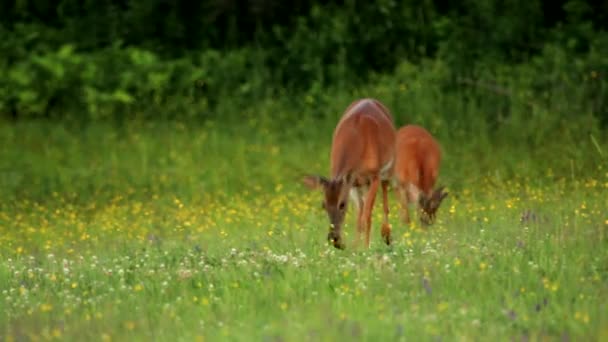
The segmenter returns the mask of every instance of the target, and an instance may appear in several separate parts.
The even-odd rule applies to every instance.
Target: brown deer
[[[374,99],[359,99],[350,104],[343,114],[334,131],[330,158],[331,168],[330,179],[316,175],[309,175],[304,178],[304,183],[314,189],[322,188],[324,195],[323,206],[329,218],[330,224],[330,230],[327,239],[337,248],[344,249],[341,234],[342,225],[346,214],[349,194],[355,204],[358,213],[357,230],[357,242],[360,242],[362,234],[365,233],[365,243],[368,248],[370,241],[371,217],[377,191],[380,184],[383,192],[384,217],[381,234],[386,243],[390,244],[391,240],[390,236],[391,232],[388,220],[388,206],[387,191],[388,183],[391,178],[394,161],[395,141],[395,129],[392,116],[387,108],[381,103]]]
[[[395,155],[394,178],[401,203],[403,220],[406,224],[410,224],[409,209],[409,203],[416,203],[418,208],[421,222],[426,225],[433,223],[439,206],[448,193],[443,191],[444,187],[433,190],[439,171],[441,160],[441,149],[439,144],[427,130],[417,125],[406,125],[397,130]]]

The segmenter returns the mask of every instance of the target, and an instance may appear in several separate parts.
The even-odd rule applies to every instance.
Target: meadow
[[[549,156],[535,163],[535,156],[516,155],[517,145],[457,144],[443,140],[445,159],[440,180],[451,194],[440,209],[437,223],[425,230],[417,221],[408,226],[400,222],[395,194],[389,196],[394,243],[389,248],[380,240],[380,201],[376,201],[370,250],[349,249],[355,234],[353,210],[350,206],[345,227],[347,248],[342,252],[326,244],[327,219],[320,205],[322,196],[300,185],[301,171],[327,173],[333,117],[312,129],[306,125],[289,133],[252,121],[231,128],[216,122],[193,125],[178,122],[132,123],[120,127],[99,123],[77,126],[37,120],[0,124],[0,163],[2,187],[0,211],[0,341],[75,340],[81,341],[200,340],[268,341],[371,340],[602,340],[608,339],[608,167],[596,150],[589,149],[582,155],[592,162],[574,159],[560,163]],[[576,165],[595,165],[580,171]]]
[[[0,1],[0,341],[455,341],[608,341],[608,6],[606,1],[560,0],[377,1],[251,1],[121,0],[93,1]],[[328,174],[332,132],[343,110],[356,98],[378,98],[392,111],[396,126],[418,123],[432,132],[444,148],[439,183],[449,192],[432,227],[402,224],[394,191],[389,196],[393,244],[387,247],[380,238],[381,201],[376,200],[370,249],[352,249],[355,233],[354,209],[349,208],[344,229],[345,251],[327,245],[328,219],[321,206],[322,194],[302,186],[303,174]]]

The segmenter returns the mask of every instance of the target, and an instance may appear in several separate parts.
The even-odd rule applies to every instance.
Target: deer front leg
[[[357,230],[356,234],[355,247],[358,247],[360,244],[363,231],[363,215],[364,203],[363,198],[361,194],[361,187],[353,187],[350,191],[351,198],[355,204],[356,208],[357,221],[356,230]]]
[[[366,236],[366,247],[369,248],[370,240],[371,221],[371,217],[377,191],[379,184],[379,179],[376,174],[373,179],[365,197],[363,215],[362,220],[364,224],[363,226],[365,230]]]
[[[386,244],[389,245],[391,244],[391,230],[389,222],[389,216],[388,193],[388,181],[384,180],[386,181],[382,181],[383,203],[384,218],[381,231],[381,235]]]

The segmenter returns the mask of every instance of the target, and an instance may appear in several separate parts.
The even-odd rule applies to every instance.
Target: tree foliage
[[[494,78],[501,66],[538,65],[539,69],[529,68],[537,90],[541,85],[558,80],[539,71],[552,57],[546,51],[553,49],[558,56],[576,61],[574,65],[560,64],[562,74],[592,75],[601,84],[588,97],[595,103],[595,116],[608,118],[606,80],[608,48],[608,2],[573,0],[524,0],[406,1],[381,0],[373,2],[356,0],[337,1],[213,0],[194,2],[183,0],[83,0],[17,0],[0,2],[0,69],[5,76],[0,80],[0,115],[15,117],[78,117],[89,119],[113,116],[186,116],[209,117],[222,97],[245,103],[255,98],[320,91],[329,87],[354,87],[378,73],[390,73],[406,61],[420,65],[426,59],[440,59],[450,66],[448,76],[442,79],[448,90],[455,87],[459,78]]]

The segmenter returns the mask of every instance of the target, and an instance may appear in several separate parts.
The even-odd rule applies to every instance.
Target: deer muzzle
[[[335,248],[340,249],[344,249],[344,247],[339,231],[331,229],[327,237],[329,243],[331,243]]]

